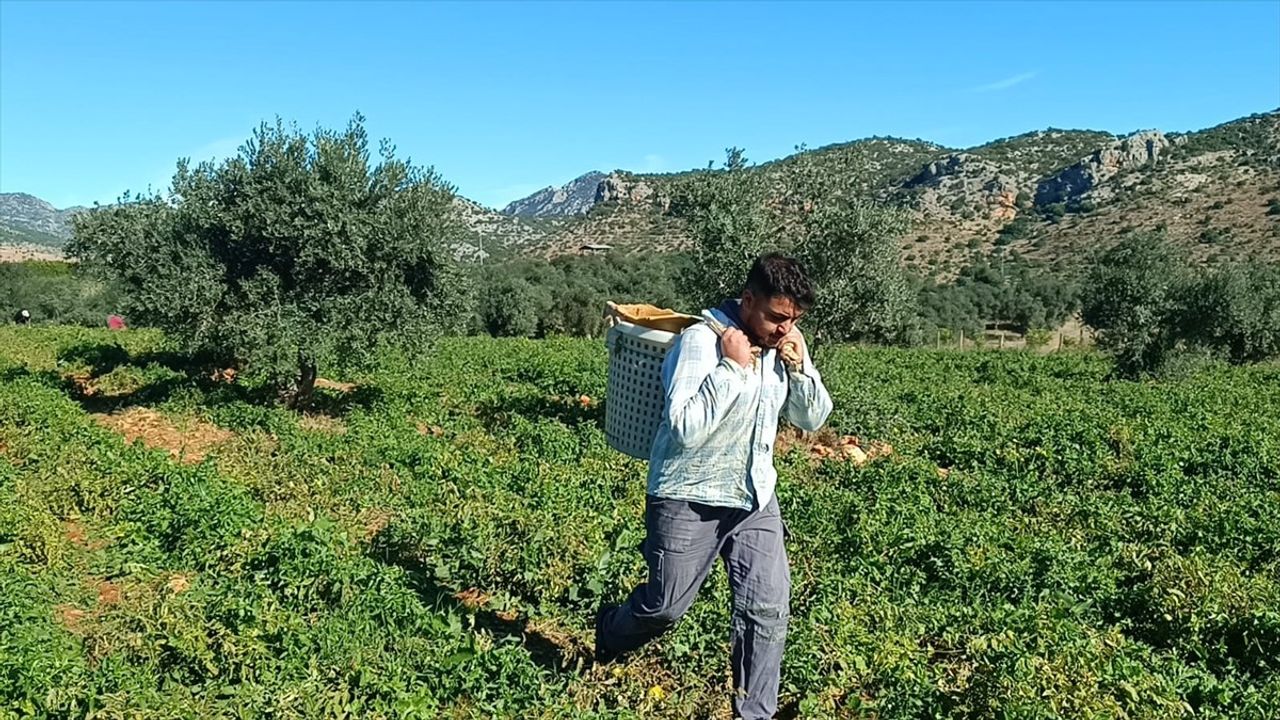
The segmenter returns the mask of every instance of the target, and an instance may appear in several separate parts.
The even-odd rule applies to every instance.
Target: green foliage
[[[1074,201],[1069,208],[1070,212],[1075,212],[1083,214],[1089,214],[1093,212],[1097,209],[1096,203],[1092,200],[1085,199],[1083,200]]]
[[[681,279],[681,291],[698,307],[715,307],[726,298],[739,296],[748,270],[753,260],[772,245],[770,217],[764,203],[766,189],[763,176],[740,167],[731,170],[727,168],[723,170],[710,170],[684,178],[673,188],[671,212],[686,221],[693,245],[690,265]]]
[[[120,311],[123,305],[120,291],[115,284],[88,277],[76,266],[60,262],[29,261],[21,263],[0,263],[0,321],[8,322],[21,308],[31,311],[33,323],[76,324],[103,328],[109,314]]]
[[[973,261],[962,268],[953,282],[944,285],[927,279],[917,281],[921,322],[924,327],[964,329],[972,337],[990,323],[1006,326],[1019,332],[1057,327],[1075,312],[1079,304],[1079,291],[1074,280],[1050,269],[1016,257],[997,256]],[[925,332],[926,341],[931,333]]]
[[[1039,328],[1027,331],[1025,340],[1026,346],[1031,349],[1046,347],[1052,338],[1052,334],[1048,329]]]
[[[749,161],[745,156],[745,150],[735,146],[726,149],[725,169],[729,171],[736,171],[746,169],[749,165]]]
[[[1175,154],[1192,157],[1206,153],[1233,150],[1258,153],[1263,161],[1270,155],[1273,163],[1276,152],[1280,152],[1280,136],[1277,132],[1280,116],[1272,112],[1258,114],[1185,135],[1183,144],[1175,147]]]
[[[166,417],[216,423],[236,434],[201,464],[185,465],[97,426],[56,371],[69,346],[124,345],[110,354],[127,370],[164,341],[155,333],[116,334],[73,328],[0,329],[0,708],[22,717],[412,717],[685,718],[714,716],[727,711],[729,592],[718,568],[681,625],[627,663],[602,669],[579,667],[597,603],[618,601],[642,579],[644,465],[608,449],[600,425],[607,355],[600,341],[446,338],[430,361],[389,353],[360,383],[374,392],[337,415],[342,434],[307,428],[292,414],[208,385],[150,407]],[[837,404],[832,421],[840,432],[892,443],[894,455],[860,466],[790,450],[777,458],[793,583],[792,619],[782,679],[783,707],[802,717],[1107,717],[1265,720],[1280,712],[1279,513],[1274,482],[1280,471],[1280,378],[1275,367],[1210,367],[1176,381],[1108,381],[1109,361],[1096,354],[940,353],[827,345],[816,357]],[[157,397],[145,386],[129,403]]]
[[[549,313],[553,304],[549,293],[541,291],[524,278],[507,276],[500,278],[482,288],[480,311],[485,330],[494,336],[532,337],[538,334],[540,318]]]
[[[70,253],[119,281],[125,289],[131,318],[163,329],[190,350],[219,353],[282,386],[294,380],[297,401],[306,402],[318,366],[339,363],[356,365],[369,360],[380,345],[399,345],[420,352],[434,335],[466,317],[462,277],[451,264],[447,241],[458,231],[451,205],[453,191],[433,171],[416,168],[395,157],[393,146],[383,143],[378,164],[372,168],[366,134],[358,114],[342,132],[319,129],[309,136],[279,123],[259,127],[237,156],[218,164],[179,162],[168,199],[141,196],[76,216]]]
[[[559,256],[551,260],[528,258],[483,268],[476,283],[478,297],[478,325],[494,336],[542,337],[550,335],[599,336],[605,331],[603,312],[607,300],[622,303],[645,303],[695,313],[699,310],[677,290],[679,278],[690,271],[688,257],[681,254],[654,254]]]
[[[1073,164],[1096,150],[1109,144],[1117,139],[1114,135],[1102,132],[1050,128],[1044,131],[1038,131],[993,141],[967,151],[972,154],[997,164],[1012,165],[1023,168],[1035,178],[1042,178],[1053,174]]]
[[[815,330],[815,340],[862,341],[900,343],[910,340],[912,330],[910,321],[914,314],[914,300],[899,261],[898,238],[910,227],[906,216],[897,211],[844,195],[838,195],[819,203],[804,222],[804,235],[794,251],[806,266],[818,289],[819,299],[805,322]]]
[[[738,297],[751,262],[768,249],[792,253],[804,263],[818,291],[818,300],[805,322],[816,340],[900,342],[910,336],[914,302],[900,265],[898,239],[909,227],[903,212],[862,199],[857,173],[827,174],[809,153],[794,156],[785,173],[772,177],[734,165],[722,171],[711,170],[685,179],[673,192],[672,212],[686,219],[694,245],[688,272],[682,277],[681,290],[695,305],[711,308],[727,297]]]
[[[1280,355],[1280,266],[1258,262],[1220,264],[1192,272],[1186,258],[1159,236],[1139,235],[1130,237],[1100,257],[1084,290],[1084,320],[1100,332],[1099,344],[1116,356],[1118,370],[1129,375],[1160,370],[1178,351],[1203,352],[1235,363],[1254,362]]]
[[[1280,266],[1256,262],[1232,263],[1201,274],[1180,299],[1179,336],[1190,345],[1219,353],[1232,362],[1239,363],[1260,361],[1280,355]]]
[[[1219,245],[1230,239],[1231,235],[1231,230],[1225,227],[1207,226],[1200,233],[1198,238],[1201,243]]]
[[[1101,255],[1091,271],[1082,292],[1083,303],[1082,314],[1085,322],[1098,332],[1098,345],[1112,353],[1121,372],[1132,375],[1158,368],[1177,343],[1176,322],[1179,295],[1188,282],[1186,266],[1161,236],[1135,233]]]
[[[1011,221],[1002,227],[997,233],[996,244],[1001,246],[1030,237],[1034,233],[1035,220],[1025,214],[1020,214]]]

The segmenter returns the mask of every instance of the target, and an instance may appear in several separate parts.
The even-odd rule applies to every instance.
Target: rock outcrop
[[[547,187],[525,198],[510,203],[501,211],[505,214],[526,217],[566,217],[584,214],[595,204],[598,184],[606,177],[604,173],[594,171],[585,174],[559,187]]]
[[[1000,222],[1011,220],[1017,213],[1016,199],[1021,188],[1017,179],[1004,172],[996,164],[967,153],[955,153],[925,165],[919,173],[905,183],[903,187],[917,189],[922,206],[935,213],[942,213],[961,205],[980,212],[989,219]]]
[[[654,186],[647,182],[621,173],[615,172],[602,179],[597,186],[595,200],[597,204],[606,202],[643,204],[648,203],[654,203],[665,212],[669,209],[670,198],[665,195],[660,195],[655,191]]]
[[[1158,162],[1161,156],[1173,143],[1158,131],[1144,131],[1129,136],[1106,148],[1099,149],[1092,154],[1040,183],[1035,192],[1035,203],[1042,206],[1076,199],[1094,190],[1106,181],[1127,170],[1152,165]]]

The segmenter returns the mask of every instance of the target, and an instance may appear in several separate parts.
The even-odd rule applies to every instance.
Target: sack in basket
[[[605,410],[605,431],[609,445],[620,452],[639,459],[649,459],[652,443],[662,420],[664,396],[661,374],[664,358],[681,331],[701,321],[699,317],[649,305],[639,304],[624,305],[609,302],[605,313],[609,328],[606,339],[609,355]]]

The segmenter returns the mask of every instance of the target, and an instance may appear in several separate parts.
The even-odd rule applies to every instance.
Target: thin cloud
[[[1036,77],[1037,73],[1033,71],[1021,73],[998,81],[973,88],[973,92],[989,92],[1005,90],[1023,83]]]
[[[663,156],[656,154],[647,154],[644,157],[640,167],[641,172],[649,173],[662,172],[666,167],[666,161]]]

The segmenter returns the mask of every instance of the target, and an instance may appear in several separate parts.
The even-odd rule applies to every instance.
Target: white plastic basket
[[[605,432],[609,445],[620,452],[639,459],[649,459],[653,440],[662,421],[664,393],[661,375],[663,360],[679,334],[644,327],[623,321],[615,321],[606,338],[609,355],[605,410]]]

